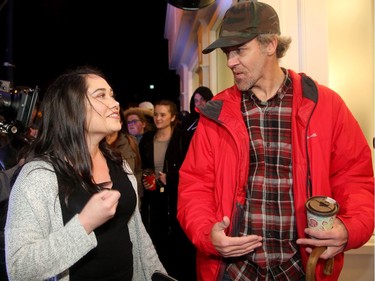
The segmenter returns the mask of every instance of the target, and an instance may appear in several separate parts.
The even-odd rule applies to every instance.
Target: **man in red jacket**
[[[281,68],[278,60],[284,56],[292,39],[280,35],[278,16],[273,8],[265,3],[244,1],[237,3],[226,12],[218,39],[202,51],[206,54],[220,47],[226,53],[228,66],[234,75],[235,85],[219,93],[200,110],[201,116],[180,173],[177,217],[187,235],[197,248],[197,280],[281,280],[298,281],[305,280],[306,266],[310,254],[315,247],[327,247],[321,255],[316,266],[316,280],[337,280],[343,265],[344,251],[360,247],[368,241],[374,231],[374,179],[370,148],[357,122],[339,95],[330,89],[316,82],[304,74]],[[324,196],[334,198],[340,207],[331,230],[323,231],[308,229],[306,215],[305,203],[311,196]],[[329,276],[324,273],[325,262],[334,257],[333,273]]]

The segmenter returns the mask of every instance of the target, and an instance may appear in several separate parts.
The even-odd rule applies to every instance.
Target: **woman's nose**
[[[113,109],[120,109],[120,105],[118,101],[114,99],[113,100],[110,105],[110,108]]]

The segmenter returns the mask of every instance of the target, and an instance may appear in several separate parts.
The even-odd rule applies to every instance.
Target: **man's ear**
[[[278,43],[278,40],[276,36],[274,36],[272,40],[267,46],[266,51],[267,51],[267,55],[271,56],[272,55],[276,52],[277,47]]]

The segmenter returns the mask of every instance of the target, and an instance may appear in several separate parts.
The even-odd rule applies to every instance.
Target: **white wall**
[[[371,147],[374,134],[374,0],[362,0],[354,3],[361,3],[361,5],[353,5],[353,1],[331,0],[326,2],[328,7],[329,45],[329,86],[341,95],[357,119],[362,128]]]
[[[327,2],[328,26],[328,42],[329,82],[328,86],[338,92],[343,98],[357,119],[371,147],[374,134],[374,41],[374,0],[362,0],[354,3],[358,5],[353,5],[353,1],[331,0]],[[374,235],[367,244],[359,249],[349,251],[345,255],[344,267],[339,280],[342,281],[375,281],[374,270]]]

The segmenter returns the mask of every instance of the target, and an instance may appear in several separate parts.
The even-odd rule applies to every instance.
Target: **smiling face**
[[[119,113],[119,103],[114,98],[114,94],[112,89],[109,85],[106,80],[96,75],[87,75],[86,81],[88,89],[87,93],[86,110],[86,118],[87,122],[86,127],[88,137],[96,137],[100,140],[106,136],[120,130],[121,128],[121,121]]]
[[[157,129],[163,129],[172,126],[172,122],[174,122],[176,118],[176,116],[171,114],[170,106],[168,105],[162,105],[156,104],[155,107],[154,113],[154,117],[153,117],[155,125]]]

